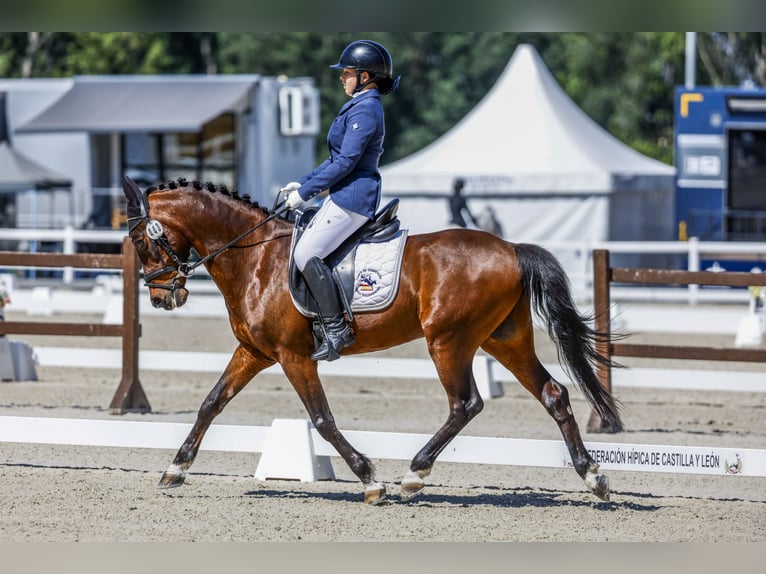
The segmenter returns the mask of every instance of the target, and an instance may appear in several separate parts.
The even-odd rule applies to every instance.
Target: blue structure
[[[675,91],[676,211],[678,238],[684,240],[693,236],[706,241],[766,241],[766,88],[753,89],[732,87],[677,87]]]

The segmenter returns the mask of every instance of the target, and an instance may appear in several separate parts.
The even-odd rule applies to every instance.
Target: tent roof
[[[478,105],[447,133],[425,148],[381,169],[384,194],[449,194],[455,177],[466,178],[465,195],[484,192],[491,193],[608,193],[614,189],[616,179],[635,188],[645,188],[647,183],[657,189],[658,182],[645,180],[661,178],[661,187],[671,186],[675,168],[642,155],[612,136],[586,115],[562,90],[532,45],[520,45],[496,83]]]
[[[0,190],[8,190],[17,191],[34,187],[38,188],[67,187],[71,186],[71,180],[67,177],[45,167],[29,158],[25,155],[11,147],[7,141],[2,141],[0,145]]]
[[[226,111],[237,109],[246,94],[259,79],[257,75],[225,76],[176,76],[76,77],[73,87],[42,113],[16,129],[17,133],[75,131],[100,132],[158,131],[173,132],[198,132],[204,124]]]

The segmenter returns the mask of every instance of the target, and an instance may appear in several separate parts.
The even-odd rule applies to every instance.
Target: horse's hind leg
[[[593,493],[603,500],[609,500],[610,493],[608,478],[599,472],[599,466],[592,458],[585,447],[576,421],[572,411],[567,389],[550,375],[540,362],[535,353],[531,316],[527,322],[522,314],[521,319],[515,318],[516,322],[505,330],[499,329],[481,347],[489,353],[514,374],[521,384],[537,399],[556,422],[563,437],[576,471]]]
[[[578,426],[572,412],[567,389],[548,374],[547,379],[543,386],[540,401],[557,423],[563,436],[576,470],[591,491],[602,500],[609,500],[610,495],[608,478],[599,472],[599,466],[590,456],[583,443]]]
[[[198,412],[197,418],[190,432],[177,453],[172,463],[164,473],[159,483],[159,488],[168,488],[181,486],[185,480],[187,471],[194,462],[204,435],[215,417],[219,414],[232,398],[261,370],[271,365],[273,361],[258,360],[241,346],[236,349],[225,370],[214,387],[203,402]]]

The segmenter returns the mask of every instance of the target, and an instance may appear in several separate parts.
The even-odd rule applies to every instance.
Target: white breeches
[[[344,209],[335,204],[329,196],[324,202],[297,243],[294,252],[294,260],[297,268],[302,272],[306,264],[311,258],[316,257],[323,259],[335,250],[348,237],[369,219],[365,216]]]

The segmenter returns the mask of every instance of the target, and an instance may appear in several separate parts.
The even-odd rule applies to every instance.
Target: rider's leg
[[[312,356],[313,360],[326,360],[331,361],[339,358],[339,352],[354,342],[355,338],[343,315],[343,310],[337,287],[329,269],[319,257],[313,257],[305,266],[303,274],[310,291],[316,300],[325,336],[318,348]]]
[[[294,257],[297,268],[302,272],[311,293],[316,300],[325,337],[312,357],[316,360],[336,360],[339,356],[339,351],[353,343],[354,337],[344,318],[338,291],[329,269],[322,260],[335,250],[342,242],[367,221],[366,217],[343,209],[327,198],[304,232],[295,248]]]

